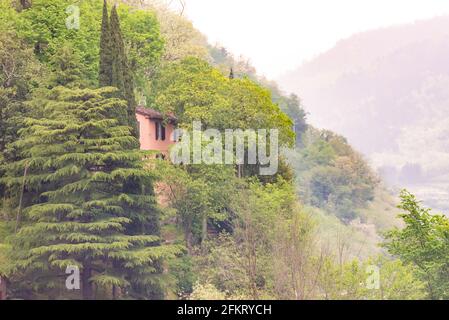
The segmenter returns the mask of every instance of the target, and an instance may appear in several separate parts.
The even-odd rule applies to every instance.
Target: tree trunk
[[[114,285],[113,284],[112,290],[112,294],[113,300],[117,300],[120,299],[120,295],[121,291],[120,288]]]
[[[202,245],[203,247],[207,239],[208,233],[208,220],[207,216],[204,216],[202,220]]]
[[[15,233],[19,232],[18,231],[20,221],[20,217],[22,208],[23,198],[25,191],[25,186],[28,168],[28,164],[26,162],[25,166],[22,184],[20,197],[18,210],[17,212],[15,229]]]
[[[93,298],[93,289],[92,284],[90,281],[90,279],[92,275],[92,270],[90,267],[86,267],[83,269],[82,276],[82,291],[83,299],[86,300],[92,300]]]
[[[23,10],[31,8],[32,4],[32,0],[20,0],[20,4],[22,9]]]
[[[184,227],[185,239],[186,246],[189,253],[193,252],[192,251],[193,245],[193,237],[191,229],[191,222],[189,221],[187,222],[186,222]]]

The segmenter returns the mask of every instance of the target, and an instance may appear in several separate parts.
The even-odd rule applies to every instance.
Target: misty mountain
[[[301,97],[311,123],[319,127],[330,129],[344,135],[355,148],[364,153],[392,186],[407,187],[426,199],[426,203],[441,209],[449,208],[449,102],[449,15],[407,25],[396,26],[360,33],[339,42],[331,49],[279,79],[279,83],[285,90],[297,93]]]

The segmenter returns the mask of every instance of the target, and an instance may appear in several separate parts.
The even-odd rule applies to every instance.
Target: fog
[[[208,37],[211,43],[220,43],[236,55],[243,55],[250,59],[260,73],[273,78],[300,65],[304,62],[329,49],[338,41],[359,32],[376,28],[405,23],[449,13],[449,0],[430,0],[426,1],[418,0],[339,0],[275,0],[183,0],[185,3],[184,14],[193,21],[194,25]],[[172,5],[176,7],[177,1],[171,0]]]
[[[334,130],[346,136],[357,149],[364,153],[391,186],[406,187],[423,197],[426,203],[443,210],[449,209],[448,195],[449,177],[449,62],[449,17],[445,16],[396,27],[380,29],[359,34],[339,42],[335,47],[280,79],[283,87],[300,95],[312,123],[320,127]]]

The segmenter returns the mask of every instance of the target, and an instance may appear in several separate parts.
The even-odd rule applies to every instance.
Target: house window
[[[155,128],[156,130],[156,140],[158,140],[165,141],[166,137],[166,129],[162,122],[157,121],[156,124]]]

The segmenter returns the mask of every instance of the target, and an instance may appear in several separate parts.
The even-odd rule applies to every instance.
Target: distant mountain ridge
[[[348,38],[338,41],[334,47],[311,60],[305,63],[299,68],[280,77],[279,81],[285,90],[294,92],[298,90],[298,81],[302,80],[306,77],[308,81],[314,83],[317,79],[329,77],[328,79],[335,80],[343,73],[354,71],[365,67],[372,62],[387,56],[401,48],[428,39],[439,39],[449,36],[449,16],[442,16],[429,20],[422,20],[411,24],[389,27],[358,33]]]
[[[278,81],[283,89],[299,94],[308,113],[310,122],[319,127],[330,129],[342,134],[359,150],[369,157],[374,166],[378,168],[392,185],[405,186],[414,189],[419,195],[421,187],[428,189],[434,183],[449,186],[449,16],[443,16],[432,19],[360,33],[339,42],[331,49],[282,77]],[[437,208],[448,209],[449,205],[439,202]]]

